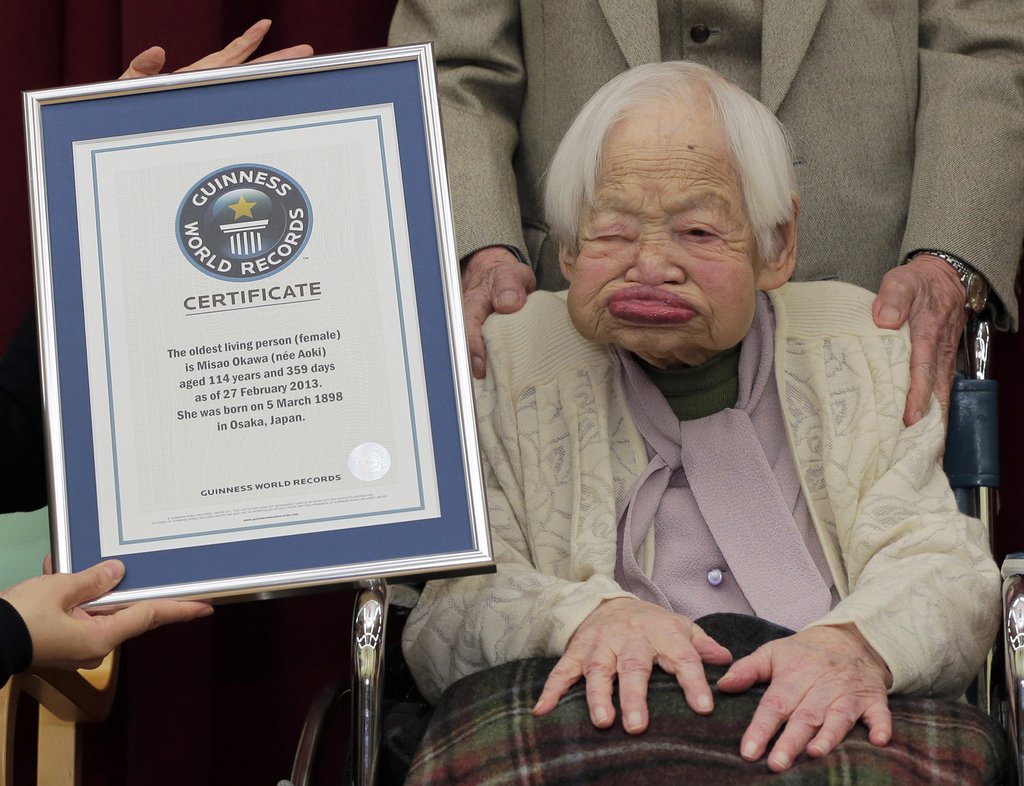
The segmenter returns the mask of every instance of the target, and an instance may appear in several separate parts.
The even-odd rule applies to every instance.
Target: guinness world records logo
[[[280,170],[261,164],[236,164],[211,173],[193,185],[180,204],[176,219],[177,240],[182,252],[191,263],[208,275],[227,280],[254,280],[273,275],[288,266],[301,252],[309,238],[312,218],[309,200],[297,182]]]

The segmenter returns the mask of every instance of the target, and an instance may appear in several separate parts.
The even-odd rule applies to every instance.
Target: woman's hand
[[[270,27],[272,20],[264,19],[254,24],[240,36],[232,41],[221,50],[210,54],[186,67],[178,70],[187,71],[235,65],[245,63],[250,55],[259,47]],[[133,59],[120,79],[128,79],[159,74],[165,63],[166,57],[163,48],[155,46],[142,52]],[[302,44],[279,50],[257,58],[251,62],[264,62],[310,56],[314,50],[308,45]]]
[[[822,757],[840,743],[857,722],[862,720],[869,729],[869,739],[874,745],[885,746],[891,738],[892,721],[887,702],[887,690],[893,679],[883,660],[853,625],[811,627],[792,636],[765,644],[749,656],[738,660],[718,682],[717,686],[722,692],[739,693],[757,683],[770,683],[741,741],[741,756],[748,761],[758,760],[764,753],[769,741],[784,723],[785,727],[768,756],[768,767],[775,772],[786,770],[804,749],[812,757]]]
[[[33,645],[33,665],[69,668],[95,668],[104,656],[123,641],[164,624],[186,621],[211,614],[214,610],[207,602],[158,600],[141,602],[113,611],[100,609],[93,614],[81,608],[81,604],[99,598],[114,588],[124,575],[124,564],[117,560],[109,560],[77,573],[47,575],[31,578],[7,588],[0,595],[18,611],[27,626]]]
[[[550,673],[534,711],[537,716],[552,712],[565,692],[582,677],[586,680],[586,691],[591,720],[598,728],[607,728],[614,722],[615,710],[612,700],[613,682],[618,679],[623,728],[633,734],[643,732],[648,726],[647,691],[649,679],[654,665],[675,676],[692,710],[706,715],[714,709],[711,692],[705,676],[704,663],[724,665],[732,661],[730,653],[690,620],[653,604],[633,598],[617,598],[604,601],[587,617],[572,636],[565,653]]]

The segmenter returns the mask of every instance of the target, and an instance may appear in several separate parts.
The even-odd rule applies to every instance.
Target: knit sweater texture
[[[841,601],[814,625],[854,624],[890,667],[893,693],[957,696],[972,678],[989,647],[998,625],[999,577],[981,522],[960,514],[939,462],[944,440],[943,418],[936,399],[920,422],[907,429],[901,420],[909,382],[909,334],[874,327],[870,292],[839,282],[789,284],[770,294],[776,316],[775,353],[776,383],[801,484]],[[575,629],[605,599],[631,596],[615,583],[616,527],[624,495],[648,463],[645,446],[623,399],[611,350],[584,340],[569,321],[564,293],[537,292],[517,314],[491,317],[485,325],[489,368],[475,395],[496,573],[428,583],[404,630],[403,648],[421,691],[432,701],[459,678],[497,664],[528,657],[562,655]]]

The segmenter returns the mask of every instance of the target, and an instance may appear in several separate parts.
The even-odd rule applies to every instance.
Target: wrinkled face
[[[607,138],[594,208],[582,219],[578,237],[578,255],[563,247],[561,257],[563,272],[570,283],[568,302],[571,318],[580,334],[597,343],[619,345],[659,368],[698,365],[741,342],[753,320],[756,290],[779,287],[791,273],[794,244],[786,242],[778,260],[759,262],[752,228],[746,214],[742,192],[724,140],[710,109],[699,100],[694,107],[660,105],[628,117],[616,125]]]

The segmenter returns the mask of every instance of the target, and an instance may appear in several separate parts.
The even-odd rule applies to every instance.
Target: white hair
[[[774,115],[753,97],[709,68],[686,61],[643,64],[619,75],[600,88],[581,110],[562,140],[549,166],[545,194],[545,211],[552,234],[574,252],[578,251],[578,224],[592,206],[601,173],[601,162],[608,135],[617,122],[660,103],[685,104],[706,98],[723,131],[735,167],[761,260],[773,259],[779,249],[778,227],[793,218],[792,194],[796,191],[791,149],[784,128]]]

